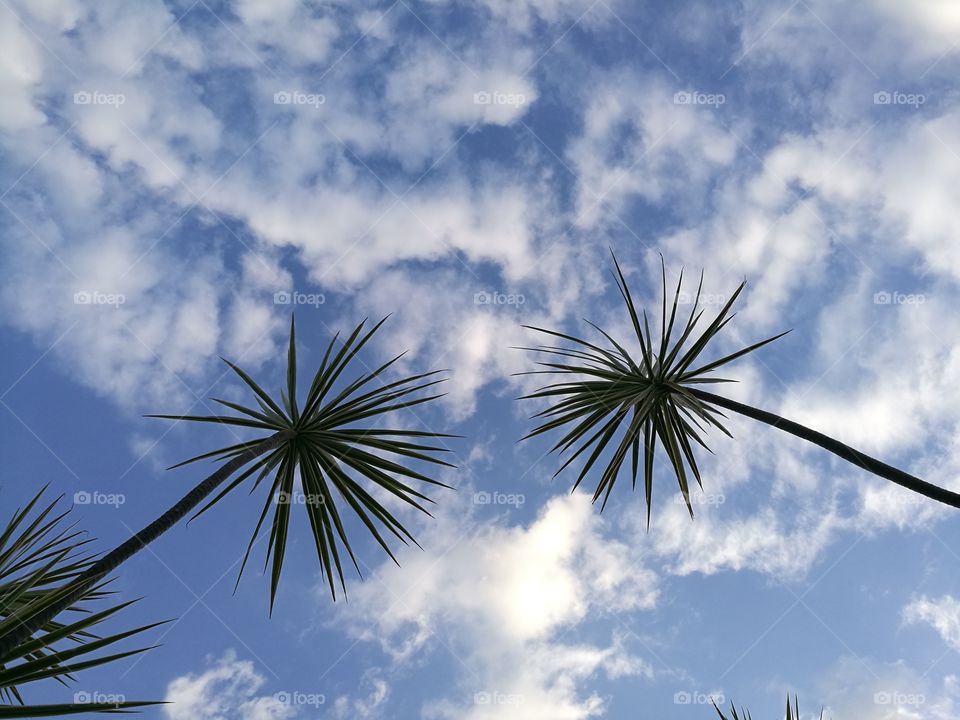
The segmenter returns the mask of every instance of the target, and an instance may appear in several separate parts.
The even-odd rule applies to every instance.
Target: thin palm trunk
[[[69,584],[69,589],[60,600],[41,613],[26,619],[16,628],[0,638],[0,658],[7,656],[16,646],[32,637],[34,633],[61,613],[82,599],[86,591],[142,549],[154,541],[194,510],[204,498],[235,472],[252,460],[277,447],[291,436],[291,432],[284,430],[271,436],[244,451],[222,466],[195,487],[167,511],[140,531],[95,562]]]
[[[960,508],[960,495],[925,481],[878,460],[828,436],[795,422],[772,413],[708,392],[694,388],[689,388],[689,392],[699,399],[762,422],[819,446],[845,460],[874,474],[941,503]]]

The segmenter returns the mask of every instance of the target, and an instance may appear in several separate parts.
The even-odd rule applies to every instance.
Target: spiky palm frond
[[[94,629],[135,602],[131,601],[109,606],[95,612],[86,606],[93,601],[103,601],[109,594],[102,583],[86,591],[80,603],[69,610],[80,617],[48,621],[31,637],[0,658],[0,718],[58,716],[92,712],[120,712],[155,704],[151,702],[81,703],[49,705],[25,705],[20,688],[43,679],[52,679],[64,684],[74,680],[73,673],[142,653],[151,648],[141,648],[104,655],[100,651],[163,623],[156,623],[102,637],[93,634]],[[94,558],[86,549],[92,540],[65,522],[69,511],[56,512],[57,499],[41,508],[42,489],[26,506],[15,513],[0,533],[0,635],[57,601],[71,581],[87,568]]]
[[[742,708],[739,713],[731,701],[730,708],[730,716],[725,715],[715,702],[711,701],[720,719],[721,720],[752,720],[750,713]],[[797,697],[795,694],[793,707],[791,707],[790,700],[788,694],[786,704],[786,709],[785,720],[800,720],[800,716]],[[821,709],[820,716],[820,720],[823,720],[823,709]]]
[[[741,707],[739,713],[733,702],[731,702],[729,711],[730,713],[729,718],[719,707],[714,700],[711,699],[711,702],[718,715],[721,720],[752,720],[752,717],[749,711]],[[788,701],[788,714],[790,710]],[[787,720],[793,720],[789,716]]]
[[[629,452],[631,458],[632,482],[635,489],[642,455],[648,526],[650,519],[655,451],[658,444],[664,449],[691,517],[688,469],[702,488],[701,476],[694,452],[694,444],[709,450],[701,434],[711,426],[730,436],[720,419],[726,417],[717,407],[690,392],[695,385],[729,382],[710,373],[782,336],[784,332],[707,363],[701,360],[705,350],[734,315],[729,312],[746,284],[742,282],[712,321],[698,335],[694,333],[705,310],[699,308],[703,274],[688,318],[674,339],[683,277],[682,271],[668,312],[668,295],[665,269],[662,264],[663,303],[658,343],[653,336],[645,309],[639,313],[620,267],[614,255],[615,281],[625,304],[639,349],[639,358],[632,356],[618,341],[600,327],[587,321],[603,338],[595,343],[553,330],[528,326],[532,330],[567,342],[563,344],[521,348],[546,358],[536,364],[547,369],[520,374],[549,374],[571,379],[549,385],[520,399],[548,399],[554,404],[532,417],[542,422],[522,439],[563,428],[564,434],[550,451],[571,452],[554,477],[589,450],[573,488],[577,488],[608,447],[612,451],[593,494],[594,502],[602,496],[604,508]]]
[[[225,360],[255,395],[256,409],[214,397],[214,401],[239,414],[219,416],[150,415],[167,419],[221,424],[264,431],[268,435],[201,454],[174,467],[210,458],[226,460],[262,446],[265,451],[198,511],[194,517],[205,512],[247,479],[253,477],[251,492],[267,480],[268,491],[261,513],[246,550],[240,571],[242,575],[251,551],[272,506],[273,514],[265,567],[271,562],[270,607],[272,611],[282,570],[297,475],[303,489],[303,506],[308,516],[322,573],[327,581],[332,597],[336,599],[335,576],[345,593],[346,589],[339,547],[345,548],[359,575],[360,569],[346,533],[335,493],[349,507],[392,560],[397,561],[381,529],[405,543],[417,541],[389,509],[364,488],[364,481],[429,515],[425,504],[434,501],[407,483],[411,480],[442,487],[450,486],[403,464],[410,460],[453,468],[436,454],[450,451],[429,441],[456,435],[390,427],[386,421],[399,411],[440,398],[442,394],[420,394],[444,381],[436,370],[385,382],[380,378],[402,357],[403,353],[349,381],[340,380],[346,369],[388,318],[384,318],[364,333],[366,319],[337,348],[339,333],[330,341],[301,406],[298,402],[295,322],[291,317],[285,385],[278,400],[270,396],[245,371]]]

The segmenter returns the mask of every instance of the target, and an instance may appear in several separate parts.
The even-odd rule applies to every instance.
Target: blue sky
[[[236,571],[261,506],[241,492],[192,525],[178,527],[125,567],[116,584],[124,597],[143,597],[126,621],[177,620],[151,635],[162,647],[126,664],[84,674],[73,687],[32,689],[35,703],[101,693],[175,701],[145,717],[262,720],[297,718],[559,719],[708,718],[708,695],[750,705],[756,718],[777,717],[787,691],[840,720],[947,719],[960,712],[960,527],[947,510],[847,466],[785,434],[732,417],[733,440],[713,436],[695,521],[690,520],[665,467],[658,467],[650,532],[642,497],[620,486],[603,515],[561,475],[545,441],[515,442],[531,427],[516,397],[529,389],[523,323],[585,332],[584,316],[628,339],[628,323],[607,270],[613,247],[642,303],[654,306],[662,253],[671,279],[705,270],[704,299],[715,311],[743,278],[749,282],[717,353],[792,327],[794,332],[735,366],[729,395],[803,422],[945,487],[960,488],[960,436],[952,390],[960,381],[960,241],[960,96],[957,91],[960,12],[949,0],[869,0],[856,10],[832,1],[635,3],[624,0],[525,0],[354,2],[6,2],[0,3],[0,232],[2,508],[5,516],[45,483],[76,505],[75,516],[107,549],[150,520],[203,477],[207,468],[163,469],[228,437],[214,430],[162,425],[142,413],[206,411],[209,396],[243,397],[217,357],[228,356],[274,390],[280,386],[286,323],[295,309],[302,368],[315,364],[332,334],[367,317],[394,314],[363,360],[369,366],[407,348],[403,371],[450,368],[449,395],[408,420],[468,436],[450,445],[460,468],[443,475],[457,490],[438,493],[436,519],[408,516],[424,549],[403,550],[399,570],[366,537],[358,542],[365,579],[349,582],[349,601],[332,603],[322,587],[306,520],[297,517],[275,615],[267,619],[268,587],[255,565],[232,595]]]

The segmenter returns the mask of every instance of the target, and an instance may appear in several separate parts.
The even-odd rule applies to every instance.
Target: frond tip
[[[711,698],[711,702],[720,720],[753,720],[749,712],[741,708],[739,712],[733,703],[730,704],[729,716],[725,714],[716,703]],[[797,695],[794,696],[793,706],[791,708],[790,698],[787,694],[785,720],[800,720],[800,716]],[[823,720],[824,709],[820,710],[819,720]]]
[[[679,325],[676,311],[680,303],[683,272],[669,302],[665,267],[661,258],[663,304],[659,337],[653,336],[645,309],[639,312],[615,255],[613,277],[624,302],[640,354],[633,357],[623,345],[600,327],[587,321],[602,337],[594,343],[572,335],[538,327],[525,326],[564,343],[524,348],[538,356],[537,365],[543,369],[524,374],[551,374],[562,379],[520,399],[547,399],[554,404],[533,416],[541,422],[523,440],[562,428],[564,433],[550,451],[571,452],[555,476],[581,456],[585,458],[573,488],[577,488],[606,450],[609,454],[593,494],[594,502],[602,497],[603,510],[629,453],[633,488],[640,470],[641,448],[648,527],[650,521],[654,460],[657,446],[663,447],[691,517],[693,513],[689,492],[690,476],[702,487],[701,475],[694,452],[694,444],[710,451],[701,434],[711,426],[730,436],[720,419],[726,417],[718,408],[696,396],[691,389],[700,384],[731,382],[711,375],[713,371],[783,336],[784,332],[707,363],[700,360],[706,348],[733,316],[730,311],[746,283],[741,283],[711,322],[699,334],[695,332],[704,312],[700,307],[702,273],[687,321]]]

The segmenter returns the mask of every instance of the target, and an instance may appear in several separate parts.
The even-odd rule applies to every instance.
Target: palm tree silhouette
[[[383,422],[398,411],[440,398],[442,394],[418,394],[445,381],[435,370],[371,386],[403,356],[403,352],[375,369],[362,373],[350,382],[337,382],[361,350],[386,321],[385,317],[364,333],[365,320],[337,347],[339,333],[330,341],[301,407],[298,403],[295,323],[291,317],[285,388],[278,401],[271,397],[242,369],[224,360],[256,396],[257,409],[220,399],[213,400],[239,414],[223,416],[157,415],[152,417],[257,429],[266,435],[202,454],[173,467],[207,459],[228,460],[161,516],[70,580],[60,599],[34,611],[17,612],[11,622],[0,625],[0,658],[4,657],[57,614],[72,605],[103,578],[197,508],[204,499],[242,468],[240,473],[193,516],[200,515],[257,472],[251,492],[263,484],[267,489],[262,512],[249,542],[240,570],[241,575],[267,515],[273,510],[266,561],[272,560],[269,609],[272,614],[285,554],[291,505],[302,504],[308,516],[322,575],[326,578],[332,597],[336,599],[335,576],[346,591],[339,547],[343,545],[359,574],[359,567],[343,526],[333,491],[345,502],[388,555],[397,562],[380,529],[406,543],[417,541],[389,509],[369,493],[360,481],[366,481],[429,515],[425,504],[434,501],[408,484],[412,480],[444,488],[449,486],[383,455],[437,465],[455,467],[436,456],[449,450],[429,443],[430,439],[459,437],[449,434],[394,428]],[[297,474],[303,487],[305,503],[293,499]]]
[[[687,468],[702,488],[702,482],[693,447],[695,443],[710,451],[700,434],[711,425],[732,438],[720,419],[726,417],[720,408],[757,420],[819,446],[862,469],[945,504],[960,508],[960,494],[938,487],[865,454],[833,438],[785,418],[702,389],[702,385],[732,382],[712,375],[715,370],[785,335],[779,334],[707,363],[700,360],[711,341],[734,316],[729,312],[746,284],[742,282],[713,320],[698,336],[693,333],[705,310],[698,309],[703,273],[689,316],[675,342],[673,338],[683,278],[682,271],[668,315],[666,272],[662,264],[663,302],[659,343],[654,342],[646,311],[638,312],[618,262],[613,256],[615,282],[625,303],[640,350],[640,359],[634,358],[607,331],[587,321],[601,336],[606,347],[557,331],[525,325],[532,330],[567,342],[563,344],[522,348],[544,359],[536,364],[547,369],[519,374],[548,374],[564,378],[520,399],[549,399],[553,404],[532,417],[541,423],[523,439],[563,428],[564,434],[550,451],[572,452],[553,477],[590,449],[573,487],[577,488],[608,446],[613,450],[594,490],[593,501],[603,497],[602,510],[630,452],[633,484],[635,488],[642,449],[648,528],[650,520],[654,458],[657,445],[663,446],[692,518]],[[620,431],[620,440],[610,444]]]

